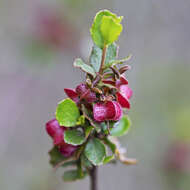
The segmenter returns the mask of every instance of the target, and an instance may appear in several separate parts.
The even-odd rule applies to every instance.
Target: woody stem
[[[90,181],[91,179],[90,184],[91,182],[90,186],[91,184],[90,190],[98,190],[97,185],[97,166],[93,166],[93,167],[90,171]]]

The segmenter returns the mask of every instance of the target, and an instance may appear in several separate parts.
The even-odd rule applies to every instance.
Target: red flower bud
[[[51,136],[49,137],[52,137],[54,144],[54,145],[58,145],[65,144],[64,139],[64,131],[67,129],[64,127],[59,125],[58,121],[55,119],[54,119],[50,120],[50,121],[46,123],[46,129],[47,133]]]
[[[105,103],[96,103],[93,108],[93,112],[94,118],[95,120],[101,122],[107,120],[112,120],[116,121],[120,119],[122,115],[122,110],[119,104],[115,101],[108,101]]]
[[[79,146],[74,146],[69,144],[65,144],[61,146],[60,145],[59,150],[63,156],[64,155],[65,157],[69,157],[72,156],[74,152],[75,152],[78,147]]]
[[[66,88],[64,90],[68,97],[72,99],[74,102],[79,103],[79,99],[78,95],[75,91],[74,89]]]
[[[90,90],[86,84],[81,83],[81,84],[76,87],[76,92],[80,97],[80,99],[84,99],[85,100],[89,103],[91,103],[95,101],[96,101],[96,94]]]

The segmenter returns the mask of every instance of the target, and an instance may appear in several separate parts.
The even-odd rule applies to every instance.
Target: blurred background
[[[0,130],[0,190],[63,190],[88,189],[89,182],[88,178],[74,183],[64,183],[61,179],[61,169],[56,174],[52,170],[47,153],[51,146],[51,141],[45,131],[45,122],[53,118],[57,102],[66,97],[63,90],[66,87],[74,87],[85,78],[80,71],[72,66],[74,58],[80,57],[87,61],[89,56],[92,45],[89,31],[93,18],[97,11],[105,8],[124,16],[123,23],[124,29],[118,43],[120,47],[119,57],[121,58],[131,53],[133,57],[131,61],[132,70],[127,73],[134,95],[132,101],[132,108],[129,114],[133,123],[132,127],[127,136],[121,138],[122,144],[128,149],[128,156],[136,157],[139,161],[136,166],[124,167],[120,164],[103,166],[99,170],[99,190],[129,189],[134,190],[190,190],[190,184],[190,21],[190,1],[186,0],[95,0],[27,0],[0,0]]]

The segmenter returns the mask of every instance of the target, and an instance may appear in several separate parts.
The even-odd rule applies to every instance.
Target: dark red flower
[[[93,108],[93,115],[95,120],[99,122],[101,122],[107,120],[111,120],[116,121],[120,119],[122,115],[122,111],[121,107],[118,102],[114,101],[108,101],[105,103],[96,103]]]
[[[129,100],[131,97],[133,93],[131,89],[128,84],[128,82],[124,76],[121,76],[118,80],[114,81],[110,80],[104,80],[103,82],[107,84],[110,84],[116,87],[117,89],[117,91],[116,96],[117,100],[122,107],[124,108],[128,108],[128,109],[130,108],[130,104]]]
[[[46,130],[48,134],[49,134],[51,138],[52,137],[54,145],[57,146],[58,146],[59,150],[65,157],[69,157],[70,156],[75,152],[78,147],[79,146],[76,146],[65,143],[64,138],[64,131],[68,129],[67,128],[59,125],[58,121],[55,119],[53,119],[51,120],[50,121],[46,123]]]
[[[88,103],[92,103],[92,102],[96,101],[96,94],[90,90],[86,84],[82,83],[78,85],[74,91],[74,89],[70,89],[66,88],[64,90],[68,97],[70,98],[78,104],[80,100],[84,100]]]
[[[72,100],[78,104],[79,102],[79,97],[75,90],[74,89],[66,88],[64,90],[68,97],[72,99]]]

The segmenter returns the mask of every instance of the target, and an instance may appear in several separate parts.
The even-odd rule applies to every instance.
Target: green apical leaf
[[[88,159],[89,160],[95,165],[99,165],[102,164],[102,163],[104,159],[106,154],[106,150],[104,145],[99,139],[95,138],[93,139],[91,139],[87,144],[84,151],[85,153],[85,155]]]
[[[111,11],[105,10],[100,10],[96,15],[94,19],[94,21],[90,30],[92,38],[94,42],[98,47],[102,49],[105,46],[103,45],[107,45],[113,42],[114,42],[118,36],[122,29],[122,27],[120,23],[123,17],[117,17],[117,15],[110,12]],[[109,31],[108,30],[108,26],[109,28],[110,26]],[[109,21],[111,18],[111,22]],[[106,34],[107,31],[108,33]]]
[[[123,28],[122,25],[113,18],[110,16],[103,16],[102,19],[101,27],[100,30],[102,34],[104,40],[104,44],[107,45],[111,44],[112,43],[117,40],[119,36],[122,31]]]
[[[81,177],[78,171],[79,170],[72,170],[68,171],[65,171],[63,176],[63,180],[67,182],[73,181],[77,180],[82,179],[87,175],[85,173],[85,175]]]
[[[112,136],[121,136],[127,133],[130,127],[131,123],[130,119],[126,116],[123,116],[121,120],[115,123],[113,127],[110,131]]]
[[[85,140],[85,135],[80,131],[76,129],[71,129],[73,130],[66,130],[64,133],[64,141],[68,144],[76,145],[80,145],[84,143],[86,139]]]
[[[95,45],[94,44],[91,54],[90,59],[90,63],[96,72],[99,72],[100,67],[101,63],[102,55],[102,49]],[[114,43],[111,44],[107,47],[105,63],[104,64],[105,66],[103,67],[107,68],[112,65],[109,64],[113,62],[114,62],[117,56],[118,48],[118,46]]]
[[[61,126],[70,127],[74,127],[76,124],[80,116],[80,113],[78,108],[75,102],[68,98],[66,99],[62,100],[64,101],[59,102],[56,110],[56,118]]]
[[[94,78],[96,75],[96,74],[93,68],[89,65],[85,64],[82,60],[82,59],[79,58],[74,61],[74,66],[79,68],[83,71],[93,76]]]

